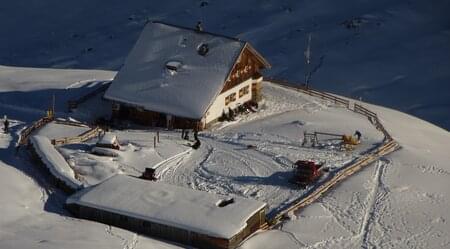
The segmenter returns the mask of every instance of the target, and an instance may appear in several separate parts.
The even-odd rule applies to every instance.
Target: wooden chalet
[[[106,92],[104,97],[112,101],[112,117],[120,119],[129,119],[141,124],[158,127],[203,129],[214,123],[225,113],[249,102],[258,102],[261,98],[261,86],[262,78],[260,71],[270,67],[269,63],[247,42],[234,38],[202,31],[159,22],[150,22],[145,27],[142,33],[121,69]]]

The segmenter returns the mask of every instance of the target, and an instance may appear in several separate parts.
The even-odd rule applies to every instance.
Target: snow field
[[[401,150],[382,158],[371,167],[367,167],[337,186],[317,202],[310,205],[283,223],[279,230],[259,234],[249,239],[241,248],[274,248],[270,244],[274,237],[287,237],[283,241],[283,248],[447,248],[450,244],[450,226],[448,220],[449,192],[450,186],[448,180],[450,175],[447,163],[450,159],[446,149],[450,137],[449,133],[424,121],[419,120],[406,114],[380,107],[370,106],[369,108],[377,112],[385,127],[402,146]]]
[[[156,135],[156,131],[143,131],[128,130],[124,131],[111,131],[110,135],[116,135],[121,145],[121,149],[117,150],[106,148],[95,148],[96,138],[81,144],[71,144],[59,146],[58,149],[64,156],[77,174],[81,177],[84,183],[91,185],[98,183],[116,174],[126,174],[136,176],[140,176],[147,167],[151,168],[163,161],[173,156],[190,149],[181,138],[180,133],[160,131],[160,141],[155,149],[153,146],[153,140]],[[93,149],[102,150],[104,154],[114,154],[117,156],[109,156],[97,155],[92,153]]]
[[[381,143],[383,136],[363,117],[352,112],[316,99],[312,100],[304,94],[268,83],[264,83],[263,93],[266,100],[259,112],[238,117],[239,122],[226,123],[217,125],[212,133],[207,131],[200,134],[202,145],[198,150],[190,152],[183,158],[160,166],[159,173],[161,180],[169,183],[224,195],[228,194],[254,198],[268,203],[270,216],[286,206],[300,197],[310,189],[302,189],[288,181],[292,176],[292,164],[298,160],[315,160],[323,163],[331,169],[329,174],[333,174],[363,153]],[[321,139],[321,145],[314,148],[301,146],[304,131],[314,132],[315,128],[319,131],[334,132],[341,134],[352,134],[357,129],[361,130],[364,135],[361,145],[354,151],[346,151],[341,149],[339,142],[326,139]]]
[[[377,113],[386,128],[401,145],[402,149],[387,157],[383,167],[376,164],[361,171],[340,184],[320,200],[285,222],[282,229],[263,232],[245,242],[242,248],[372,248],[446,248],[450,245],[449,206],[449,160],[448,147],[450,136],[447,131],[408,115],[382,107],[368,106]],[[26,160],[15,156],[14,150],[17,134],[26,121],[32,120],[41,115],[34,107],[34,101],[51,100],[51,93],[44,98],[39,96],[30,103],[13,98],[22,108],[14,108],[13,117],[10,113],[12,134],[0,134],[0,190],[2,215],[0,219],[0,248],[136,248],[180,248],[120,229],[89,221],[70,218],[63,208],[65,195],[46,182],[44,175]],[[294,160],[296,156],[308,158],[308,153],[295,153],[295,147],[301,143],[297,140],[302,134],[299,127],[311,131],[315,129],[353,133],[356,128],[371,127],[368,121],[347,112],[344,119],[339,109],[325,106],[319,111],[314,111],[316,106],[310,103],[311,113],[295,112],[260,119],[263,113],[250,114],[244,124],[231,123],[218,128],[217,132],[201,134],[202,145],[201,150],[188,152],[176,160],[181,163],[160,165],[162,171],[167,165],[167,179],[179,177],[181,183],[185,176],[181,174],[185,165],[182,160],[206,159],[208,152],[203,146],[211,140],[222,150],[232,149],[239,152],[249,144],[256,146],[256,150],[247,153],[259,154],[258,148],[265,148],[267,153],[281,154],[269,144],[271,140],[292,144],[292,152],[280,161]],[[62,83],[72,84],[65,70],[51,70],[53,82],[22,85],[16,82],[8,83],[8,77],[16,79],[15,73],[3,79],[5,90],[23,86],[25,96],[28,87],[43,89],[59,87]],[[378,131],[364,128],[361,153],[382,139]],[[260,164],[278,169],[284,167],[268,156],[259,156],[266,161]],[[32,81],[42,76],[40,70],[22,70]],[[338,153],[335,157],[342,156],[331,142],[327,147],[319,149],[325,154]],[[11,106],[16,106],[14,100],[7,105],[0,105],[2,113],[11,111]],[[259,134],[267,134],[268,137],[250,141]],[[286,98],[293,105],[297,104],[294,98]],[[226,159],[215,157],[217,161],[227,163]],[[192,173],[186,172],[190,179],[197,178]],[[303,150],[319,151],[308,147]],[[289,151],[287,144],[282,151]],[[240,168],[228,170],[239,172]],[[200,185],[204,180],[198,176]],[[80,71],[79,78],[84,77]],[[218,176],[212,173],[211,178]],[[266,172],[267,168],[260,171]]]
[[[2,115],[7,114],[10,120],[11,134],[0,134],[0,194],[1,198],[0,207],[2,214],[0,218],[0,248],[58,249],[62,248],[69,249],[90,248],[109,249],[114,247],[133,249],[148,248],[163,249],[182,248],[182,247],[141,236],[125,230],[108,226],[94,222],[71,218],[69,213],[63,209],[66,195],[52,185],[45,173],[26,159],[26,154],[21,151],[15,153],[15,147],[21,129],[27,124],[42,117],[44,110],[50,106],[53,93],[57,93],[56,98],[57,115],[64,118],[67,114],[59,111],[65,110],[67,100],[80,94],[85,90],[86,80],[90,82],[94,79],[99,80],[107,80],[114,76],[114,72],[87,70],[66,70],[26,68],[6,67],[0,66],[1,91],[0,111]],[[66,88],[72,86],[83,87],[83,91],[77,88]]]

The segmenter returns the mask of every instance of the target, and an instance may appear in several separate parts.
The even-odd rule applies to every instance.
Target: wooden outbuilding
[[[260,71],[270,67],[269,63],[247,42],[234,38],[189,28],[158,22],[149,22],[145,27],[142,33],[121,69],[106,92],[104,98],[112,101],[112,117],[120,119],[130,119],[141,124],[160,127],[192,129],[201,130],[217,121],[223,114],[240,106],[251,102],[256,103],[261,99],[261,86],[262,78]]]
[[[124,175],[116,175],[99,184],[80,191],[69,197],[66,202],[67,208],[76,216],[131,230],[139,233],[205,249],[221,249],[236,248],[244,239],[257,230],[265,223],[265,216],[266,204],[258,201],[239,197],[228,197],[157,182],[145,180]]]
[[[117,136],[110,133],[104,133],[99,139],[96,144],[96,147],[107,148],[115,149],[116,150],[120,150],[120,144],[118,139]]]

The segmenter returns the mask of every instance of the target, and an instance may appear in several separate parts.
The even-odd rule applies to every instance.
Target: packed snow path
[[[239,123],[223,124],[212,132],[205,132],[199,135],[203,145],[198,149],[188,153],[162,164],[157,170],[157,174],[162,181],[199,190],[223,194],[234,194],[267,202],[269,206],[269,216],[273,215],[286,207],[305,193],[311,188],[302,189],[288,181],[292,178],[292,164],[298,160],[312,160],[324,162],[333,174],[366,151],[375,147],[382,141],[382,135],[363,117],[341,108],[336,108],[314,98],[273,84],[266,83],[264,88],[267,93],[261,112],[244,116]],[[354,151],[341,150],[337,142],[325,139],[320,146],[315,148],[302,146],[303,132],[313,129],[349,133],[362,128],[365,132],[365,137],[362,144]],[[345,130],[339,131],[340,122],[348,123]],[[326,181],[326,176],[320,181]]]

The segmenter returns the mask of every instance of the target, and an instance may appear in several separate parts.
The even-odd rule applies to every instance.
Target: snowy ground
[[[449,133],[426,122],[399,112],[375,106],[370,107],[378,113],[386,127],[403,148],[345,181],[316,203],[295,215],[276,230],[261,233],[249,239],[241,248],[373,248],[447,248],[450,244],[450,230],[448,209],[450,197],[448,150],[450,139]],[[164,182],[220,193],[233,193],[259,199],[268,199],[272,208],[283,204],[291,198],[294,190],[280,184],[286,175],[289,163],[298,158],[325,160],[328,166],[338,167],[355,155],[339,150],[333,145],[327,145],[320,148],[299,148],[299,138],[304,130],[315,130],[351,133],[357,128],[363,132],[363,145],[353,153],[360,153],[370,148],[381,140],[379,132],[373,129],[369,122],[357,115],[295,92],[287,91],[275,86],[265,85],[266,102],[263,107],[265,114],[257,113],[243,118],[242,123],[230,123],[216,128],[214,132],[201,133],[202,145],[199,150],[162,164],[158,170]],[[16,156],[14,146],[21,128],[41,115],[43,109],[39,109],[39,100],[51,99],[52,92],[47,89],[64,89],[82,79],[106,80],[112,74],[99,71],[75,71],[81,79],[66,77],[75,72],[54,70],[15,69],[23,74],[1,73],[1,69],[11,72],[13,68],[0,68],[0,93],[9,103],[0,105],[0,112],[9,114],[12,120],[12,134],[0,134],[0,191],[2,215],[0,219],[0,248],[177,248],[172,245],[154,240],[123,230],[84,220],[74,219],[62,208],[66,196],[51,185],[43,171],[28,162],[22,150]],[[69,98],[62,93],[72,94],[74,90],[61,91],[56,105],[63,105],[62,99]],[[37,90],[44,92],[31,102],[24,101]],[[255,145],[256,149],[247,150],[248,144]],[[52,77],[47,80],[43,77],[50,73]],[[12,89],[18,87],[22,90],[16,92]],[[284,97],[280,103],[277,96]],[[60,115],[69,116],[61,111]]]
[[[450,174],[448,149],[450,141],[449,133],[437,127],[408,115],[384,108],[371,106],[381,117],[386,127],[401,145],[402,149],[384,158],[372,166],[349,178],[320,200],[298,213],[276,230],[257,235],[250,239],[242,248],[355,248],[448,248],[450,244],[450,216],[447,211],[450,204]]]
[[[77,126],[62,124],[55,122],[51,122],[46,125],[34,133],[35,135],[39,135],[47,137],[51,140],[52,139],[61,139],[65,137],[74,137],[79,135],[91,129],[87,126]]]
[[[288,182],[292,177],[292,164],[298,160],[312,160],[325,163],[330,172],[323,177],[323,181],[363,153],[377,146],[383,138],[365,118],[343,108],[273,84],[265,83],[263,92],[265,100],[258,112],[240,116],[235,122],[217,124],[213,132],[204,132],[200,134],[203,145],[199,150],[190,151],[186,141],[181,140],[178,131],[161,131],[160,142],[153,149],[154,132],[128,130],[124,131],[114,131],[110,134],[116,134],[122,146],[120,150],[105,149],[116,156],[95,155],[91,152],[97,139],[93,139],[86,143],[57,146],[60,151],[83,182],[88,185],[97,183],[117,173],[124,173],[139,177],[147,166],[157,168],[157,175],[164,182],[224,195],[238,195],[263,201],[268,203],[270,214],[288,206],[291,202],[301,197],[310,188],[302,189]],[[328,136],[320,136],[320,145],[314,148],[310,145],[302,146],[303,133],[318,131],[342,134],[352,134],[357,129],[364,134],[361,144],[353,151],[345,150],[340,143]],[[76,135],[82,132],[79,127],[56,125],[52,123],[39,131],[39,134],[55,137],[58,133],[62,137],[64,133]],[[247,146],[256,146],[249,150]]]
[[[82,85],[79,81],[95,79],[105,80],[111,77],[111,73],[100,71],[82,71],[52,70],[0,67],[0,93],[2,97],[0,103],[0,113],[7,113],[11,120],[11,134],[0,134],[0,209],[3,213],[0,217],[0,248],[103,248],[107,249],[116,247],[123,248],[159,248],[164,249],[180,247],[141,236],[121,229],[83,220],[72,219],[63,207],[66,195],[49,184],[50,180],[44,172],[28,161],[26,154],[21,151],[16,155],[15,150],[15,144],[18,139],[18,134],[25,124],[42,116],[48,105],[42,103],[51,103],[51,96],[55,89],[63,89],[59,92],[67,94],[57,96],[57,107],[65,104],[62,100],[67,99],[75,90],[62,90],[71,85]]]
[[[16,133],[23,123],[12,119],[12,135],[0,134],[0,194],[1,198],[0,207],[2,214],[0,218],[0,248],[103,248],[107,249],[116,247],[123,248],[157,248],[164,249],[180,247],[151,239],[117,228],[93,222],[71,218],[63,207],[66,195],[48,183],[49,179],[45,173],[27,160],[24,153],[15,154],[15,143],[18,138]]]
[[[288,204],[297,199],[310,188],[302,189],[288,182],[292,175],[292,164],[297,160],[312,160],[325,163],[325,167],[330,167],[330,173],[325,175],[322,180],[340,169],[358,156],[381,142],[383,138],[379,132],[374,129],[366,119],[343,108],[333,106],[300,93],[271,84],[265,82],[263,93],[266,99],[259,112],[243,116],[241,120],[231,124],[219,124],[217,129],[212,132],[204,132],[200,134],[202,145],[199,150],[193,151],[178,160],[160,166],[158,173],[162,181],[205,191],[221,194],[234,194],[260,200],[269,203],[269,213],[285,208]],[[364,136],[361,144],[355,151],[347,151],[342,149],[338,141],[330,141],[326,136],[321,141],[321,147],[301,146],[304,131],[312,132],[316,131],[331,132],[341,134],[352,134],[357,129],[363,132]],[[249,150],[248,145],[256,147]]]
[[[162,131],[160,134],[160,141],[154,149],[153,140],[157,132],[125,130],[127,131],[113,131],[110,133],[117,136],[121,146],[121,150],[106,149],[102,149],[111,153],[118,154],[114,157],[98,155],[93,154],[92,150],[95,146],[97,139],[92,139],[86,143],[78,144],[71,144],[58,146],[58,150],[62,153],[74,170],[82,179],[82,181],[88,185],[95,184],[115,174],[120,173],[136,176],[141,176],[145,169],[154,167],[163,161],[191,149],[184,140],[182,140],[180,135],[176,133],[170,133]]]
[[[159,141],[154,149],[154,140],[157,135],[156,131],[134,130],[128,130],[120,131],[116,130],[107,132],[117,137],[121,146],[120,150],[116,150],[107,148],[95,148],[99,138],[94,138],[82,143],[74,143],[55,146],[67,161],[78,177],[86,186],[98,183],[115,174],[126,174],[136,176],[140,176],[147,167],[151,168],[156,166],[166,160],[178,155],[183,155],[191,150],[187,141],[181,139],[180,133],[175,132],[159,131]],[[56,122],[51,122],[32,134],[48,137],[50,139],[61,139],[67,137],[75,137],[91,129],[88,125],[84,127],[80,126],[64,124]],[[103,151],[103,154],[94,153],[93,148]]]

